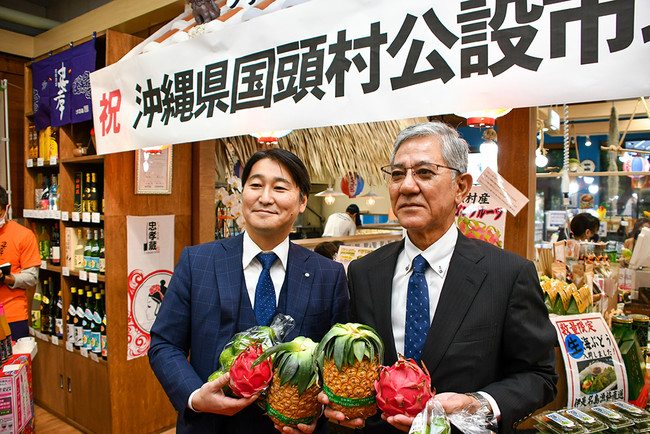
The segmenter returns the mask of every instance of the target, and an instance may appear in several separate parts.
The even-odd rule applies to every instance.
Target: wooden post
[[[532,260],[534,256],[534,221],[536,182],[534,161],[537,109],[533,108],[512,109],[509,114],[497,119],[498,147],[498,161],[499,173],[510,183],[530,199],[528,203],[515,217],[508,213],[506,219],[504,248]]]

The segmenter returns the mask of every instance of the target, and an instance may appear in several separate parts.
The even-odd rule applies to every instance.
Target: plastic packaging
[[[548,431],[559,434],[567,434],[565,433],[579,434],[588,432],[586,428],[572,419],[568,418],[556,411],[548,411],[534,417],[536,421]]]
[[[564,409],[559,411],[559,413],[567,418],[579,423],[587,429],[589,433],[596,433],[604,431],[608,429],[608,426],[599,420],[592,416],[579,409],[575,408],[568,409]]]
[[[449,434],[451,431],[450,423],[444,410],[441,403],[434,398],[432,398],[427,403],[424,409],[415,417],[408,434]]]
[[[607,424],[612,432],[618,432],[634,425],[634,422],[616,411],[604,406],[595,406],[586,410],[587,413]]]
[[[610,408],[621,413],[633,421],[635,425],[633,430],[636,432],[645,432],[650,431],[650,412],[639,408],[625,401],[616,401],[608,404]]]
[[[250,345],[254,343],[261,343],[264,350],[284,340],[287,335],[295,326],[295,320],[290,316],[279,313],[275,316],[269,326],[256,326],[237,333],[231,338],[222,351],[219,357],[219,368],[209,376],[208,382],[219,377],[229,370],[236,357]]]

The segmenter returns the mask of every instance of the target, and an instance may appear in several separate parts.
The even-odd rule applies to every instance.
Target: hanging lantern
[[[344,196],[344,194],[340,192],[334,191],[332,187],[330,185],[327,189],[316,194],[314,195],[317,197],[323,197],[326,204],[328,205],[332,205],[335,201],[335,197],[338,196]]]
[[[509,113],[512,109],[496,109],[494,110],[480,110],[467,112],[455,113],[458,117],[459,116],[466,118],[468,126],[473,127],[490,127],[494,126],[496,122],[496,118],[503,116]]]
[[[369,206],[373,206],[375,203],[377,199],[383,199],[383,197],[373,193],[371,189],[369,192],[363,195],[359,196],[359,198],[367,199],[366,200],[366,204]]]
[[[360,194],[363,189],[364,183],[363,178],[356,173],[348,172],[348,174],[343,177],[341,181],[341,191],[346,194],[349,198],[353,198]]]
[[[650,171],[650,162],[645,158],[639,155],[633,155],[625,160],[623,164],[623,171],[628,172],[646,172]],[[647,176],[642,175],[626,175],[631,178],[631,184],[632,188],[641,188],[645,185]]]
[[[279,138],[284,137],[289,134],[293,130],[277,130],[275,131],[271,131],[256,133],[251,133],[250,135],[258,139],[258,141],[263,147],[267,149],[276,145],[277,145]]]

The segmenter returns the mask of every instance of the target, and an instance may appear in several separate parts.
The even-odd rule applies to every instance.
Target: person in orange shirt
[[[38,280],[39,268],[41,261],[37,241],[33,232],[18,223],[8,219],[8,213],[10,206],[6,190],[0,186],[0,266],[8,263],[12,265],[10,274],[3,274],[0,269],[0,302],[4,304],[5,312],[12,332],[12,341],[29,335],[28,322],[28,303],[25,288],[35,286]]]

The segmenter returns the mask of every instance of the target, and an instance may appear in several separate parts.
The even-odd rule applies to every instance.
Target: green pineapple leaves
[[[318,347],[315,358],[317,364],[322,370],[325,358],[332,359],[340,372],[344,365],[354,365],[355,359],[360,362],[366,357],[372,362],[377,359],[379,364],[383,364],[384,346],[382,340],[374,329],[366,325],[355,323],[349,323],[343,324],[337,323],[328,331],[321,341]]]
[[[317,372],[313,364],[314,355],[318,345],[308,338],[299,336],[292,341],[276,345],[268,349],[257,358],[251,367],[253,368],[270,356],[274,356],[274,380],[279,381],[281,386],[287,383],[297,386],[300,396],[317,381]]]

